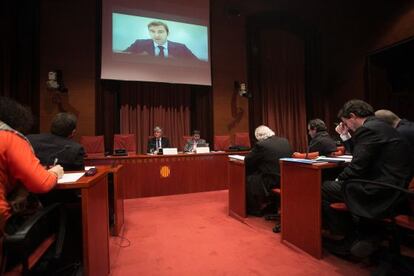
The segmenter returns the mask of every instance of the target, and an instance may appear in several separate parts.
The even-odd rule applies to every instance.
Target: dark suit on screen
[[[291,157],[292,153],[291,147],[287,139],[275,136],[272,136],[264,140],[260,141],[254,146],[249,154],[245,158],[245,164],[247,180],[246,193],[248,211],[257,211],[260,206],[258,201],[269,194],[271,189],[279,185],[280,179],[279,158]]]
[[[147,153],[151,153],[157,150],[157,138],[153,137],[148,140],[147,149]],[[160,137],[161,141],[162,148],[169,148],[170,146],[169,140],[168,139],[164,137]]]
[[[85,153],[83,147],[78,143],[68,138],[63,137],[47,133],[42,134],[38,134],[28,135],[27,137],[31,143],[37,157],[43,165],[53,165],[54,159],[58,158],[58,163],[63,167],[65,171],[78,170],[84,170],[84,155]]]
[[[187,59],[198,60],[196,56],[184,44],[170,41],[168,41],[168,58],[179,59]],[[134,43],[129,46],[124,52],[126,52],[144,55],[155,56],[155,52],[154,43],[152,39],[137,39]]]
[[[327,131],[320,131],[315,134],[315,135],[311,140],[309,143],[309,152],[319,152],[319,155],[323,155],[325,156],[330,154],[336,151],[336,143],[330,136]]]

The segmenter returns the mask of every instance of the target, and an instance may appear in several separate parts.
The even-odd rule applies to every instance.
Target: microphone
[[[57,156],[70,148],[70,145],[65,145],[64,148],[56,152],[49,157],[49,161],[52,161],[52,159],[55,159],[53,163],[52,162],[48,162],[49,164],[53,164],[53,166],[56,165],[57,161],[58,161]]]

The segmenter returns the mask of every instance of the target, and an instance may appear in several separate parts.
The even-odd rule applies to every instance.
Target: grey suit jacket
[[[187,142],[187,143],[184,148],[184,152],[190,152],[194,149],[193,148],[195,141],[197,145],[206,144],[206,141],[204,139],[200,139],[196,141],[192,140],[194,139],[189,139]]]

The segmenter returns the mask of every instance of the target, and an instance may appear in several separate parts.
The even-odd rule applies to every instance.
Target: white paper
[[[238,155],[229,155],[229,157],[228,155],[229,159],[238,160],[244,161],[245,157],[246,156]]]
[[[84,172],[80,172],[82,173],[65,173],[62,177],[62,178],[58,180],[58,184],[68,183],[75,182],[84,175]]]
[[[347,162],[347,163],[352,161],[352,157],[351,159],[349,158],[332,157],[321,157],[323,156],[316,158],[317,161],[328,162],[341,162],[339,161]]]
[[[341,156],[337,156],[337,158],[341,158],[348,159],[352,160],[353,156],[351,155],[339,155]]]
[[[85,169],[83,170],[88,171],[90,169],[95,168],[95,166],[85,166]]]
[[[317,163],[320,162],[314,159],[309,159],[293,158],[281,158],[279,159],[283,161],[294,162],[298,163],[311,164]]]

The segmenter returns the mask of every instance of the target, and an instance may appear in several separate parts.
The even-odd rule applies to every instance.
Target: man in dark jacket
[[[197,58],[186,45],[168,40],[169,30],[168,26],[164,22],[158,21],[153,21],[148,24],[148,29],[151,39],[138,39],[126,49],[123,51],[126,52],[133,53],[145,56],[154,56],[159,58],[182,59],[194,60],[198,60]]]
[[[159,150],[163,148],[167,148],[171,146],[170,145],[168,138],[162,136],[163,132],[162,129],[158,126],[157,125],[154,129],[154,137],[153,137],[148,140],[147,147],[147,153],[158,153]]]
[[[246,187],[247,210],[248,214],[256,215],[260,215],[265,203],[265,197],[270,194],[270,190],[275,187],[279,186],[280,178],[279,158],[291,157],[292,153],[291,147],[287,139],[275,136],[275,134],[271,129],[266,126],[259,126],[255,131],[255,136],[258,141],[250,152],[245,158],[245,164],[247,180]]]
[[[408,121],[409,120],[399,118],[396,114],[389,110],[382,109],[376,111],[375,114],[376,117],[381,119],[396,129],[402,136],[402,137],[406,139],[410,146],[412,151],[412,155],[414,152],[414,122]]]
[[[58,113],[54,118],[51,125],[51,133],[47,133],[28,135],[27,137],[32,145],[36,155],[42,164],[47,166],[52,165],[57,162],[59,164],[63,167],[65,171],[84,170],[84,155],[85,153],[82,145],[72,140],[76,132],[77,120],[76,115],[69,113]]]
[[[353,147],[353,160],[339,175],[336,181],[327,181],[322,184],[322,199],[325,218],[333,218],[329,208],[330,203],[337,202],[345,202],[353,214],[371,219],[383,218],[391,214],[401,203],[402,195],[395,190],[356,182],[343,187],[343,182],[347,180],[360,179],[376,181],[407,188],[411,176],[410,158],[407,154],[409,147],[407,143],[394,128],[374,116],[373,108],[366,102],[359,100],[352,100],[347,102],[339,112],[338,116],[342,121],[339,127],[343,132],[353,131],[352,139]],[[331,220],[327,222],[331,229],[337,224]]]
[[[309,121],[308,126],[308,133],[311,138],[309,145],[308,152],[319,152],[319,155],[327,156],[336,151],[337,148],[335,140],[332,139],[327,131],[325,123],[320,119],[314,119]]]

